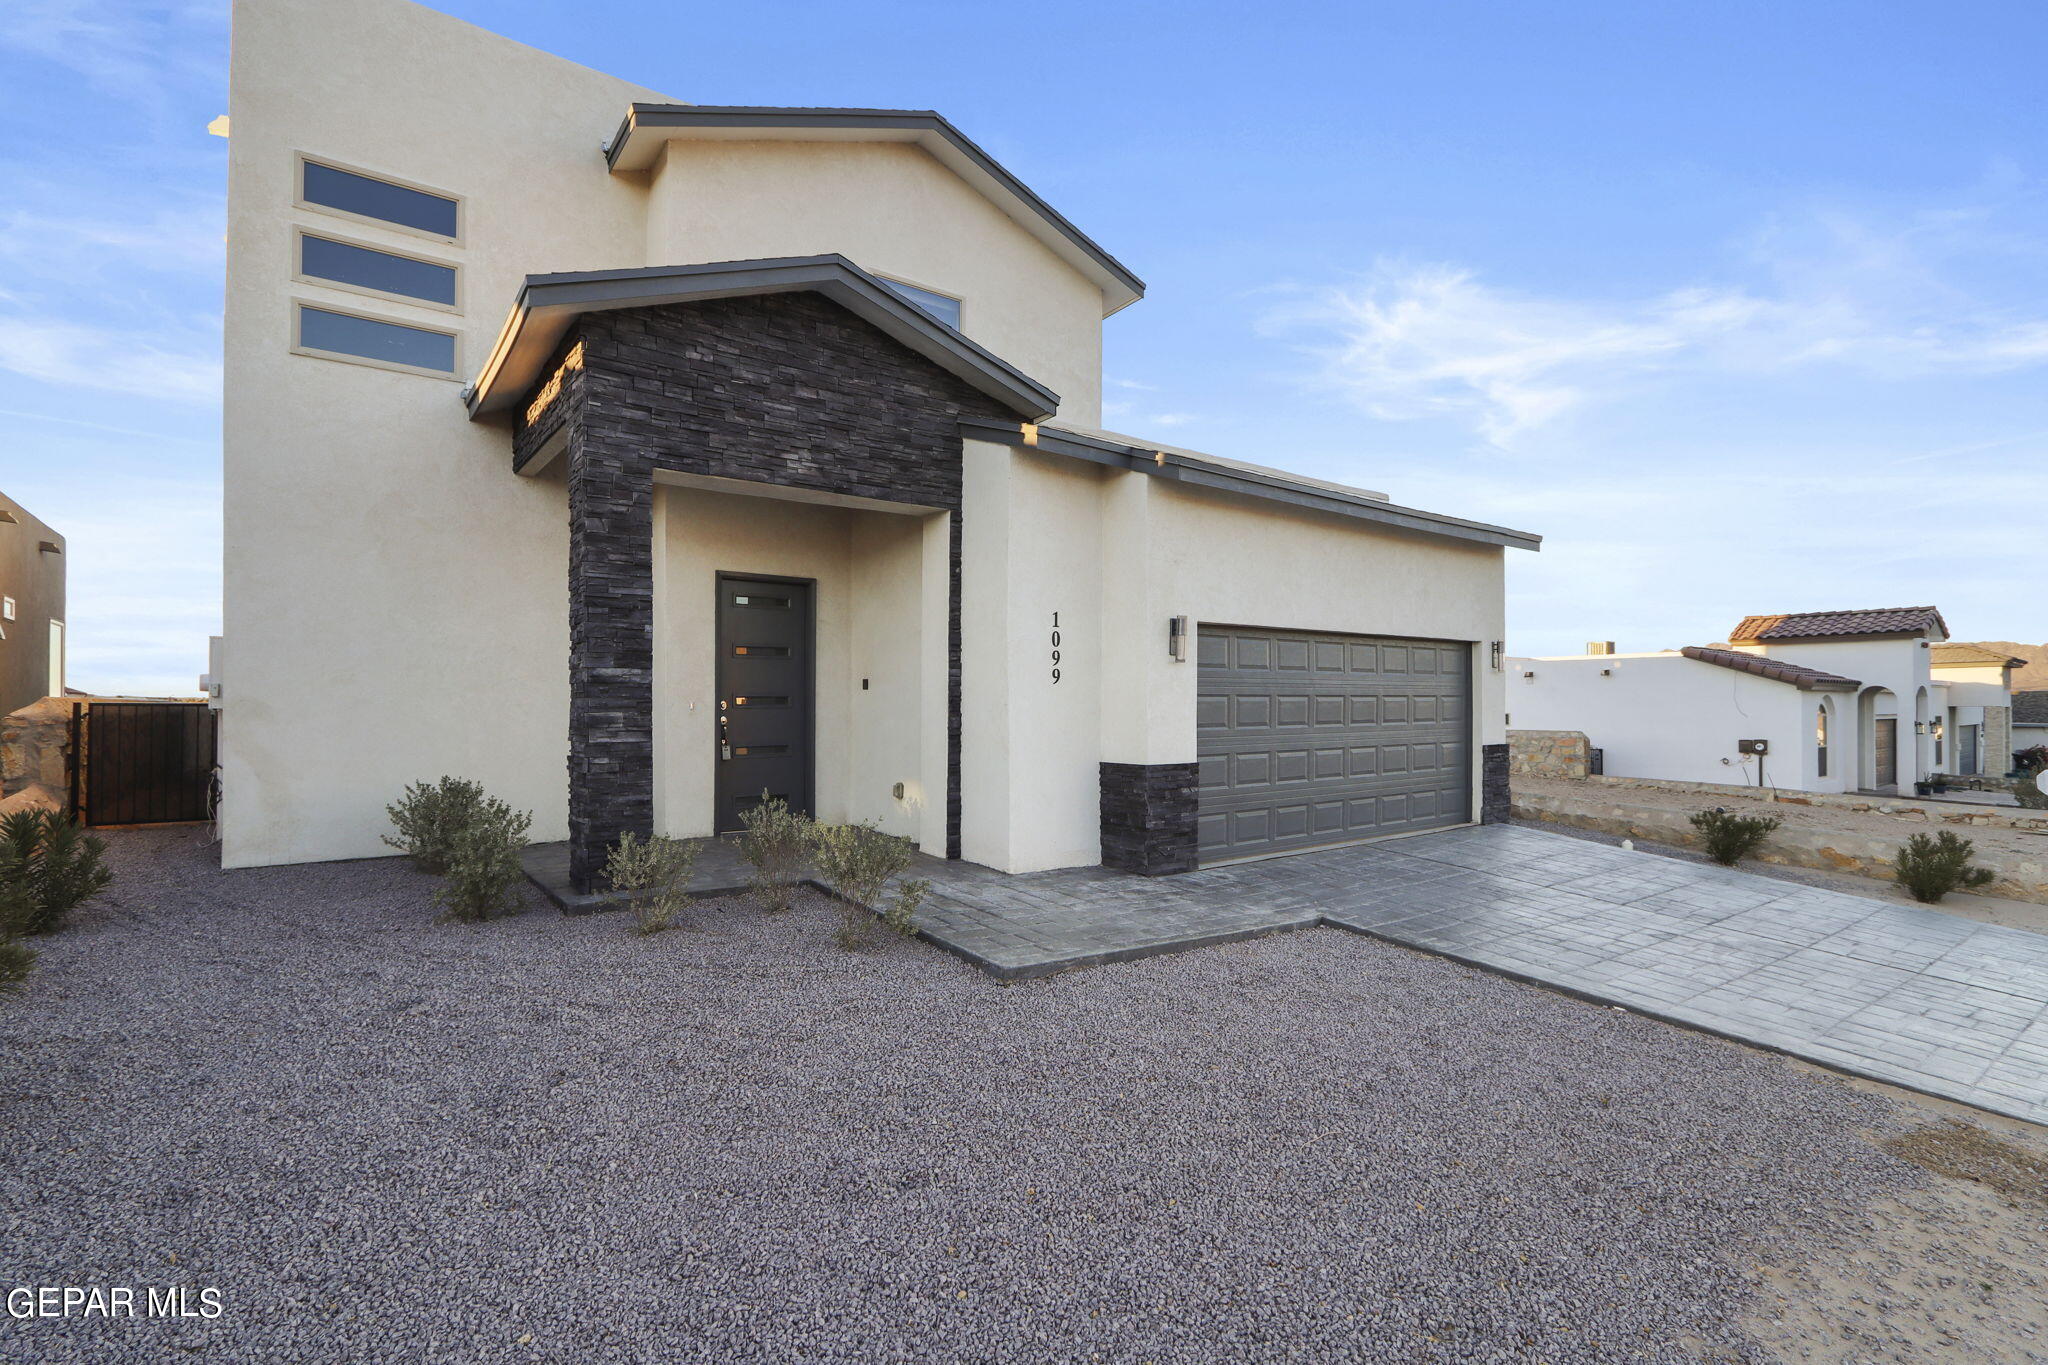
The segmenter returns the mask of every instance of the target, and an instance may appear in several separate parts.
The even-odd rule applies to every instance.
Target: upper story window
[[[301,157],[299,161],[299,205],[450,242],[460,242],[462,205],[458,198]]]
[[[413,303],[454,310],[458,300],[458,267],[350,243],[301,230],[298,236],[299,255],[298,272],[301,279]]]
[[[451,332],[408,325],[302,302],[294,304],[294,353],[339,359],[412,373],[452,378],[457,366],[457,336]]]
[[[898,295],[917,305],[957,331],[961,329],[962,301],[953,297],[884,277],[881,282]]]

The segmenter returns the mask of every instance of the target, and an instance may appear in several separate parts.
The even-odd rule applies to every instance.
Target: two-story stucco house
[[[939,854],[1015,871],[1099,863],[1150,873],[1463,822],[1506,808],[1501,656],[1504,549],[1537,547],[1534,535],[1395,504],[1387,496],[1099,430],[1102,322],[1144,295],[1139,277],[944,118],[928,111],[690,106],[398,0],[236,0],[232,76],[226,336],[226,626],[222,666],[224,861],[231,866],[380,854],[386,804],[407,780],[457,773],[534,812],[536,839],[567,840],[582,885],[623,830],[722,833],[765,791],[831,820],[871,819]]]
[[[2021,663],[1973,645],[1951,644],[1940,612],[1932,606],[1748,616],[1723,644],[1623,655],[1604,648],[1586,655],[1514,659],[1507,708],[1514,729],[1580,731],[1600,750],[1606,775],[1834,792],[1897,792],[1936,774],[2003,775],[2007,756],[2011,668]]]

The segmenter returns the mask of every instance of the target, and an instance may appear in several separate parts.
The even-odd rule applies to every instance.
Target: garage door
[[[1198,637],[1199,848],[1203,862],[1289,851],[1390,833],[1462,823],[1470,819],[1471,647],[1459,642],[1323,635],[1203,625]]]

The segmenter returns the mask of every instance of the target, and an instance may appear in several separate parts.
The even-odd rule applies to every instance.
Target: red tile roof
[[[1934,606],[1747,616],[1743,619],[1729,636],[1735,642],[1845,638],[1924,633],[1931,630],[1947,637],[1947,626]]]
[[[1683,656],[1698,661],[1790,684],[1802,690],[1817,691],[1855,691],[1861,686],[1857,680],[1772,658],[1738,651],[1688,645],[1679,651]]]

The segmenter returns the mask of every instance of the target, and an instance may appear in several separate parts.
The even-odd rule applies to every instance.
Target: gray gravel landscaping
[[[427,878],[392,860],[220,873],[202,836],[171,829],[115,835],[116,889],[48,946],[28,994],[0,1009],[0,1263],[14,1284],[217,1287],[226,1309],[216,1321],[0,1321],[0,1357],[10,1361],[892,1361],[1676,1361],[1773,1359],[1733,1324],[1753,1305],[1755,1261],[1824,1242],[1871,1201],[1924,1187],[1928,1176],[1870,1141],[1916,1118],[1900,1103],[1763,1054],[1352,935],[1319,930],[1003,987],[925,945],[897,940],[851,956],[831,946],[832,909],[814,897],[776,918],[734,900],[699,904],[679,930],[640,940],[619,915],[570,919],[539,909],[482,926],[435,923]]]

